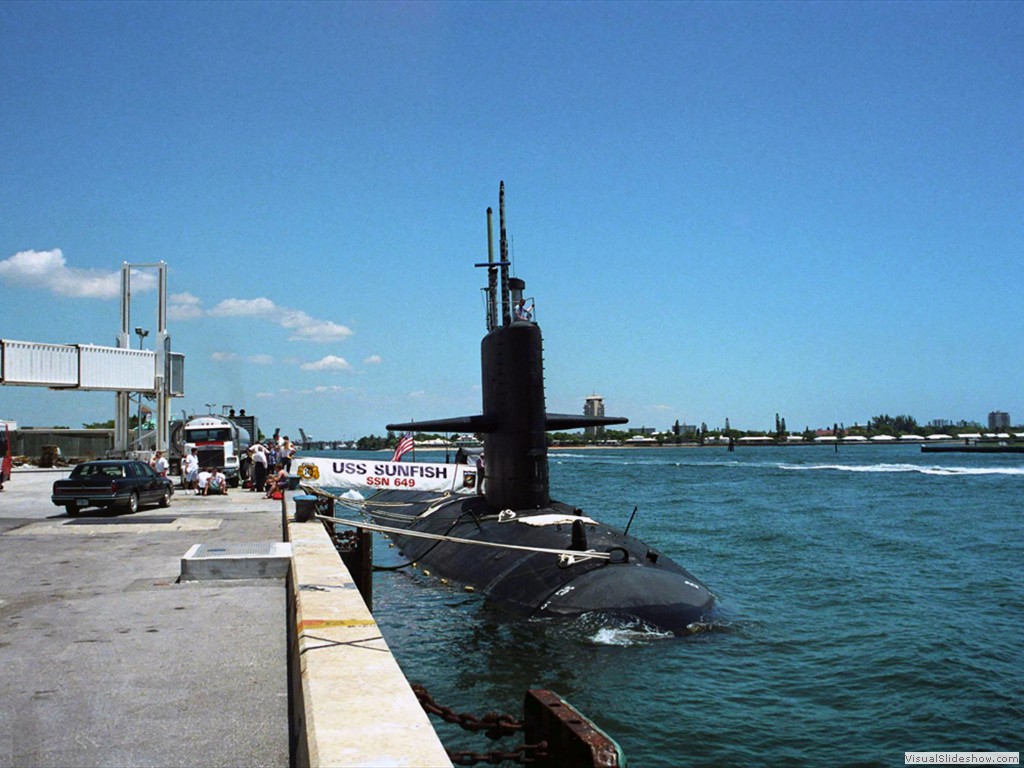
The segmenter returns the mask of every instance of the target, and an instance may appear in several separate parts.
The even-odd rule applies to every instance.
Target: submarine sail
[[[469,432],[483,434],[484,452],[475,494],[449,495],[402,489],[379,490],[363,502],[362,511],[375,523],[407,531],[388,533],[403,554],[444,578],[473,588],[497,605],[527,616],[576,616],[593,611],[635,617],[655,627],[679,633],[706,616],[715,601],[711,592],[691,573],[640,540],[596,520],[573,505],[550,499],[546,431],[626,423],[626,418],[546,413],[541,328],[534,318],[520,311],[525,282],[509,275],[504,218],[504,183],[499,190],[500,259],[494,260],[491,232],[492,210],[488,209],[488,262],[476,265],[488,269],[486,334],[481,342],[482,412],[476,415],[386,425],[389,430]]]

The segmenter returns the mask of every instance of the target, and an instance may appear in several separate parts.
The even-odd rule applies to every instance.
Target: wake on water
[[[654,458],[646,459],[638,457],[631,459],[610,457],[606,459],[590,460],[589,464],[611,464],[619,466],[661,466],[681,468],[704,468],[708,469],[741,467],[777,469],[788,471],[829,471],[859,473],[914,473],[938,476],[980,476],[991,475],[1024,476],[1024,467],[978,467],[923,465],[903,463],[841,464],[837,463],[803,464],[770,461],[756,462],[734,460],[698,461],[665,461]],[[592,458],[571,454],[558,456],[550,461],[556,464],[567,463],[560,459]]]
[[[676,634],[653,626],[634,616],[623,614],[603,612],[590,612],[571,618],[556,618],[548,617],[531,619],[531,624],[544,625],[546,633],[557,638],[586,645],[627,647],[652,644],[670,639],[684,639],[691,636],[715,632],[728,632],[735,629],[729,621],[713,618],[692,623],[684,634]]]
[[[910,464],[900,464],[881,463],[862,465],[824,464],[809,465],[779,464],[779,469],[791,471],[828,471],[862,473],[914,473],[939,476],[963,476],[1006,475],[1019,476],[1024,475],[1024,468],[1016,467],[952,467],[926,466]]]

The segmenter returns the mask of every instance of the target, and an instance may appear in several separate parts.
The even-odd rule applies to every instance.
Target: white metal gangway
[[[129,442],[128,428],[131,392],[155,397],[156,448],[167,451],[171,397],[184,396],[184,356],[170,352],[170,338],[166,327],[167,281],[166,262],[151,264],[130,264],[125,261],[122,265],[121,296],[121,331],[117,338],[118,347],[106,347],[87,344],[56,344],[0,339],[0,385],[38,386],[59,389],[115,392],[116,401],[114,447],[118,452],[127,450]],[[130,310],[130,280],[132,267],[152,267],[157,269],[159,290],[156,347],[155,351],[130,348],[131,333]]]

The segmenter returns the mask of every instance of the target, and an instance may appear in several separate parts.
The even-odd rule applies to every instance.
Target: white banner
[[[414,462],[369,461],[354,459],[341,459],[300,457],[293,466],[293,472],[298,475],[301,483],[328,488],[372,490],[393,489],[472,494],[477,493],[478,474],[475,466],[460,464],[445,464]]]

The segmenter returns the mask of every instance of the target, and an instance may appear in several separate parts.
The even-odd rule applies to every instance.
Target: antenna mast
[[[499,243],[500,251],[501,284],[502,318],[502,325],[507,327],[511,322],[510,305],[508,287],[508,247],[505,222],[505,206],[504,199],[505,193],[504,182],[501,180],[499,191],[499,225],[500,239]]]
[[[487,332],[493,331],[497,326],[497,267],[494,262],[493,225],[493,208],[487,207],[488,263],[487,313]]]

